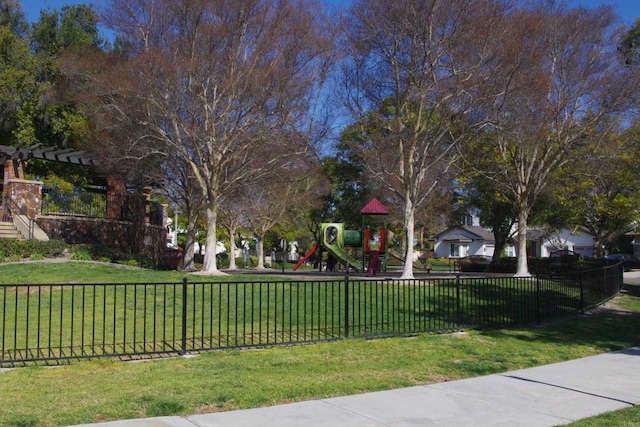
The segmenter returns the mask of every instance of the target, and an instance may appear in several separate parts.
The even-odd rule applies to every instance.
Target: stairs
[[[16,228],[12,222],[4,222],[0,221],[0,239],[13,239],[24,240],[22,236]]]

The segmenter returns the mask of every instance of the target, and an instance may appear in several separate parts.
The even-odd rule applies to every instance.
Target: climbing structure
[[[381,270],[386,271],[388,258],[387,243],[387,218],[389,211],[381,202],[374,198],[362,208],[360,212],[362,216],[362,227],[364,231],[363,242],[364,251],[362,257],[362,265],[368,265],[369,274],[374,274]],[[375,217],[384,217],[383,223],[376,222]]]

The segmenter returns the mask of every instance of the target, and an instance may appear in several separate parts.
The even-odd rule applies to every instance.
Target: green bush
[[[92,256],[90,252],[84,247],[77,247],[72,250],[71,257],[69,258],[73,260],[88,261],[92,260]]]
[[[92,260],[109,263],[116,263],[124,265],[137,266],[152,269],[157,267],[155,261],[150,256],[139,254],[127,254],[116,249],[107,247],[102,245],[83,244],[74,246],[71,259],[78,260]]]
[[[118,261],[118,264],[124,265],[132,267],[139,267],[139,262],[134,259],[129,259],[127,260],[122,260]]]
[[[247,268],[249,268],[257,266],[258,261],[256,256],[252,255],[249,258],[249,262],[248,264],[245,262],[244,257],[240,257],[236,258],[236,267],[240,269]],[[228,262],[227,265],[228,267]]]
[[[20,258],[29,258],[36,254],[37,254],[43,258],[53,258],[62,254],[66,247],[66,244],[62,241],[56,240],[42,241],[32,240],[28,241],[8,239],[0,239],[0,258],[6,259],[7,258],[13,259]]]

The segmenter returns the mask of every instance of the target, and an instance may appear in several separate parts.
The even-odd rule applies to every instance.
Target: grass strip
[[[54,368],[31,367],[5,371],[0,374],[0,426],[55,426],[154,416],[183,415],[255,407],[446,381],[548,364],[630,347],[640,344],[640,316],[636,313],[606,311],[542,326],[480,331],[446,335],[418,335],[413,337],[370,340],[349,340],[325,344],[246,351],[234,350],[204,353],[194,358],[165,359],[139,363],[104,360],[78,362]],[[637,297],[625,295],[615,299],[616,303],[633,309],[640,307]]]
[[[0,426],[53,426],[167,415],[183,415],[261,406],[446,381],[548,364],[640,345],[640,299],[637,292],[617,297],[614,302],[627,311],[607,311],[541,326],[489,330],[447,335],[418,335],[413,337],[370,340],[361,339],[314,345],[245,351],[234,350],[205,353],[195,358],[164,359],[141,363],[106,360],[85,361],[57,367],[30,367],[0,372]],[[0,264],[0,283],[93,283],[116,282],[127,283],[180,281],[186,276],[193,280],[230,280],[226,277],[217,279],[177,272],[157,272],[88,262]],[[575,425],[637,425],[637,407],[579,422]],[[242,280],[260,280],[261,276],[242,275]]]

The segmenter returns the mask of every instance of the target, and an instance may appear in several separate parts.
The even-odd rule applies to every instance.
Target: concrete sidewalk
[[[630,349],[539,367],[468,379],[415,387],[253,409],[180,417],[164,417],[91,424],[94,427],[143,427],[244,426],[274,427],[301,426],[305,427],[328,426],[501,426],[553,426],[565,424],[587,417],[640,404],[640,346]]]

